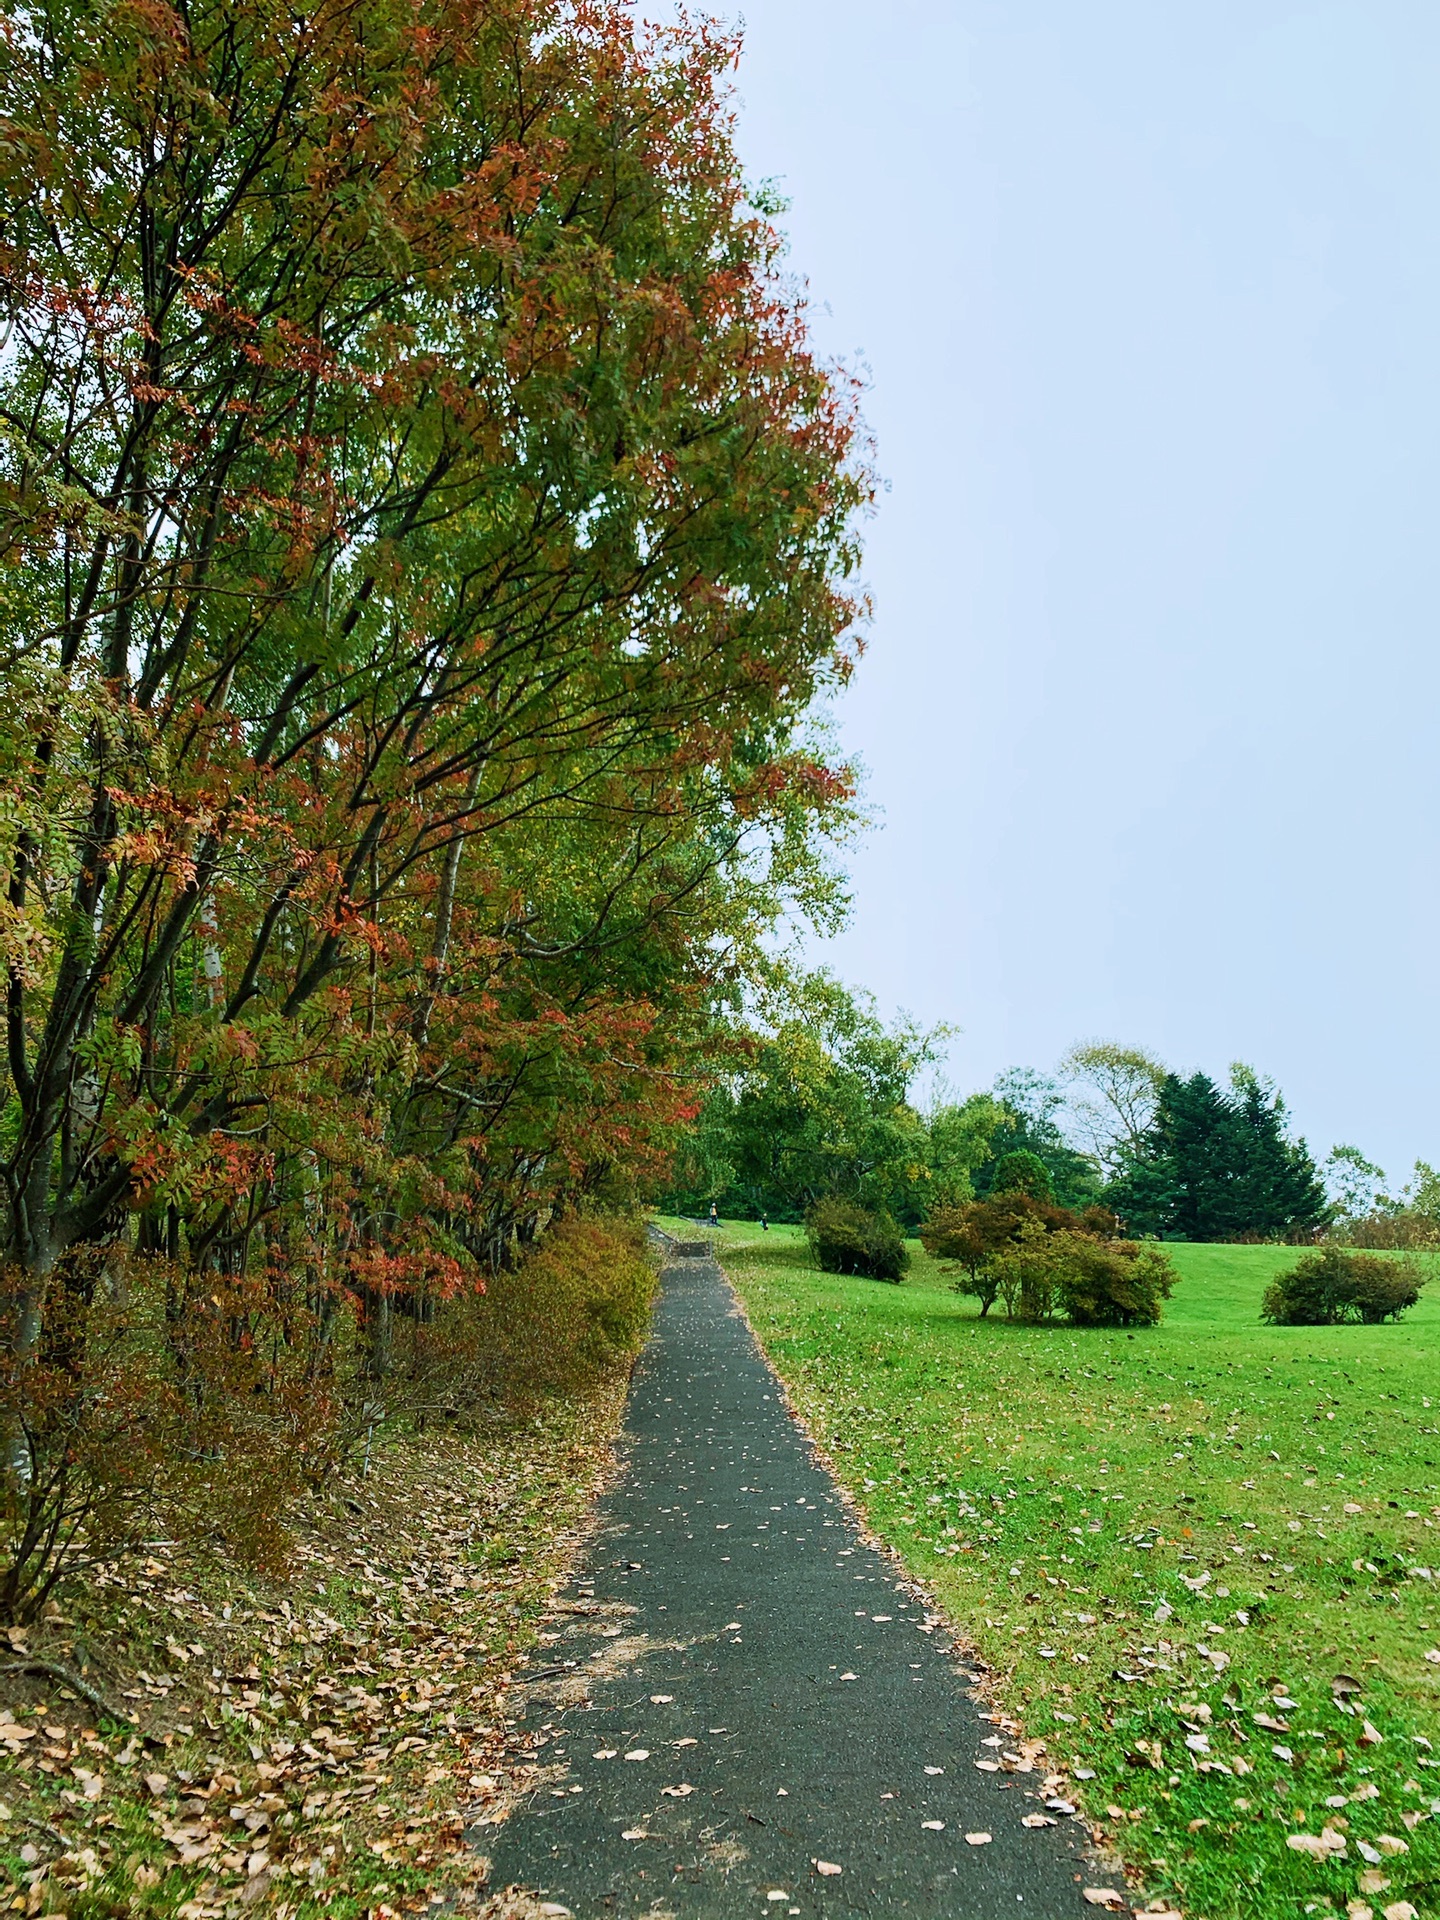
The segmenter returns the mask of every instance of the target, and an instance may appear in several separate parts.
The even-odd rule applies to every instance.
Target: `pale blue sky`
[[[749,0],[739,90],[745,163],[789,194],[793,268],[810,282],[822,345],[870,366],[868,410],[889,488],[870,536],[867,574],[878,605],[870,656],[840,712],[844,741],[864,758],[884,825],[854,857],[855,923],[825,957],[883,1005],[962,1024],[949,1075],[967,1089],[1011,1064],[1050,1065],[1074,1038],[1106,1035],[1147,1044],[1182,1070],[1244,1058],[1277,1078],[1316,1151],[1352,1139],[1397,1174],[1418,1154],[1440,1161],[1435,620],[1440,462],[1436,224],[1440,7],[1400,0],[1301,5],[1262,0]]]

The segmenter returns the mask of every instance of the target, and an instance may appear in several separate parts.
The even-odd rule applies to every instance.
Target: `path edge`
[[[998,1675],[981,1654],[968,1634],[959,1627],[928,1585],[905,1564],[897,1548],[876,1533],[832,1453],[817,1436],[774,1363],[749,1314],[740,1292],[714,1250],[711,1255],[740,1318],[776,1383],[781,1401],[815,1460],[827,1472],[852,1523],[865,1546],[883,1560],[896,1576],[897,1584],[924,1608],[926,1633],[941,1628],[951,1637],[951,1647],[940,1652],[954,1663],[955,1677],[970,1688],[978,1704],[1004,1714],[1016,1727],[1020,1725],[1000,1696]],[[1098,1842],[1092,1817],[1081,1808],[1073,1817],[1086,1835],[1086,1851],[1098,1875],[1122,1880],[1126,1899],[1134,1914],[1143,1916],[1137,1902],[1146,1898],[1143,1888],[1132,1885],[1123,1858]]]

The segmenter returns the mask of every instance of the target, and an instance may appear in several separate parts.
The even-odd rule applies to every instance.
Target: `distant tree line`
[[[1010,1069],[988,1091],[917,1104],[913,1087],[946,1036],[905,1021],[886,1027],[869,1001],[822,974],[802,983],[783,1016],[752,1034],[744,1060],[711,1094],[679,1156],[667,1205],[698,1213],[714,1202],[722,1213],[798,1222],[819,1201],[835,1197],[887,1216],[910,1232],[945,1211],[1017,1189],[1069,1213],[1103,1207],[1130,1237],[1202,1241],[1311,1241],[1351,1215],[1356,1202],[1333,1195],[1275,1086],[1243,1063],[1232,1067],[1225,1085],[1201,1071],[1182,1078],[1140,1049],[1095,1042],[1072,1048],[1053,1077],[1029,1068]],[[1378,1175],[1354,1148],[1331,1155],[1330,1173],[1361,1168]]]

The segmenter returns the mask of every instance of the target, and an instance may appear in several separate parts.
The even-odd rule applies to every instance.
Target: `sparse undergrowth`
[[[816,1272],[798,1232],[734,1227],[719,1248],[770,1355],[874,1526],[935,1593],[990,1666],[995,1697],[1031,1736],[1030,1751],[1002,1738],[992,1766],[1052,1766],[1149,1895],[1181,1899],[1190,1920],[1255,1920],[1323,1912],[1433,1920],[1440,1907],[1440,1660],[1440,1544],[1440,1310],[1428,1297],[1400,1327],[1264,1328],[1257,1316],[1264,1285],[1295,1253],[1274,1247],[1171,1247],[1181,1277],[1162,1326],[1133,1333],[983,1323],[923,1252],[899,1289]]]
[[[44,1677],[0,1675],[0,1736],[7,1752],[0,1784],[0,1857],[12,1884],[11,1910],[78,1920],[123,1915],[209,1920],[238,1913],[383,1917],[476,1897],[486,1863],[462,1842],[466,1824],[496,1810],[536,1771],[506,1714],[507,1677],[529,1645],[604,1471],[624,1404],[625,1370],[612,1369],[598,1382],[537,1412],[498,1415],[477,1434],[399,1438],[374,1451],[368,1474],[338,1478],[297,1517],[289,1578],[267,1579],[174,1542],[151,1542],[145,1561],[90,1578],[39,1629],[11,1634],[12,1645],[71,1663],[139,1723],[121,1729]]]
[[[83,1607],[29,1637],[29,1646],[84,1665],[141,1722],[138,1735],[107,1723],[44,1679],[4,1677],[6,1772],[0,1844],[19,1913],[172,1914],[195,1920],[246,1910],[290,1915],[410,1912],[475,1889],[483,1862],[463,1846],[463,1826],[527,1777],[523,1751],[507,1746],[506,1676],[529,1644],[607,1458],[625,1387],[615,1378],[579,1405],[499,1425],[483,1438],[403,1440],[373,1455],[369,1478],[338,1481],[298,1531],[294,1579],[271,1583],[157,1543],[144,1567],[91,1591]]]

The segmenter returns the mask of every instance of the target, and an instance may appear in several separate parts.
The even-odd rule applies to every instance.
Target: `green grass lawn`
[[[1273,1247],[1175,1246],[1180,1281],[1161,1327],[1133,1334],[985,1321],[919,1248],[901,1286],[820,1275],[797,1228],[723,1229],[719,1249],[763,1344],[875,1528],[926,1582],[993,1670],[997,1698],[1072,1782],[1085,1810],[1154,1893],[1178,1894],[1195,1920],[1386,1908],[1407,1901],[1427,1920],[1440,1917],[1440,1723],[1440,1604],[1440,1285],[1399,1325],[1275,1330],[1257,1317],[1264,1284],[1295,1252]],[[1325,1822],[1347,1842],[1344,1859],[1320,1861],[1286,1847],[1288,1834],[1320,1835]],[[1358,1681],[1359,1694],[1335,1696],[1333,1679]]]

